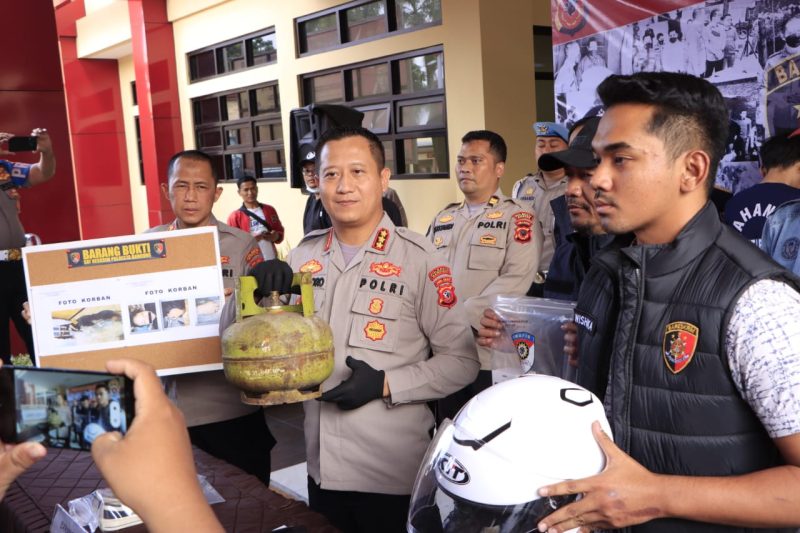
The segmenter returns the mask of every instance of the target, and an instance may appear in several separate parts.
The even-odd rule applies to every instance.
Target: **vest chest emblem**
[[[687,322],[673,322],[666,325],[662,347],[662,351],[665,363],[668,369],[674,374],[678,374],[686,368],[693,358],[697,346],[699,335],[699,328],[696,326]]]

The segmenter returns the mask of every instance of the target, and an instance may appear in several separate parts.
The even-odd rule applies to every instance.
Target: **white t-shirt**
[[[270,241],[264,240],[259,240],[257,241],[265,260],[274,259],[276,256],[274,246]],[[250,234],[254,236],[254,237],[266,231],[269,229],[253,217],[248,217],[250,224]],[[260,206],[256,208],[247,208],[248,211],[263,219],[265,215]]]
[[[732,378],[740,394],[753,410],[772,439],[800,433],[800,295],[783,282],[768,280],[763,280],[755,283],[742,294],[735,306],[726,333],[725,344]]]

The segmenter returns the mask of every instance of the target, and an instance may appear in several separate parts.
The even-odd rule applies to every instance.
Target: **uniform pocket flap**
[[[363,291],[358,291],[351,309],[355,314],[370,316],[374,316],[392,320],[399,318],[402,308],[402,299],[378,293]]]

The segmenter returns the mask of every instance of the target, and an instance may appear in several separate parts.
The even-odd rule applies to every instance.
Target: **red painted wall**
[[[57,161],[57,172],[52,180],[42,185],[21,191],[22,201],[21,218],[26,231],[38,234],[45,243],[59,242],[79,239],[80,235],[74,185],[67,119],[53,6],[51,2],[28,2],[23,9],[14,9],[14,24],[6,24],[0,38],[3,54],[0,81],[0,130],[27,136],[34,127],[46,127],[52,138]],[[14,156],[15,160],[35,162],[39,157],[31,153]],[[11,12],[11,4],[18,5],[12,0],[3,0]]]
[[[162,194],[160,185],[167,182],[166,169],[173,154],[183,150],[180,109],[177,82],[177,71],[172,24],[167,20],[166,0],[128,0],[131,26],[133,54],[139,111],[142,153],[148,208],[148,217],[151,227],[175,220],[171,207]]]
[[[47,128],[52,138],[57,164],[57,174],[47,183],[21,191],[21,219],[26,231],[38,234],[44,243],[49,243],[76,240],[80,238],[79,219],[76,202],[72,161],[55,19],[52,2],[43,1],[25,2],[23,8],[14,0],[2,0],[3,12],[14,16],[5,23],[0,36],[0,47],[2,51],[2,74],[0,78],[0,131],[27,136],[35,126]],[[12,354],[27,351],[12,325]],[[15,155],[9,159],[34,163],[38,158],[34,153]]]
[[[117,60],[107,59],[81,59],[77,58],[75,21],[85,15],[83,0],[75,0],[56,6],[55,13],[58,30],[56,43],[60,43],[64,82],[70,125],[70,135],[73,152],[81,235],[85,239],[132,234],[134,230],[125,136],[118,66]]]

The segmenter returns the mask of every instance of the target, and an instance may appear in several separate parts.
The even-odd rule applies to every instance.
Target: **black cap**
[[[580,168],[593,168],[597,166],[596,158],[591,145],[597,129],[601,117],[592,117],[586,121],[579,133],[570,143],[568,149],[542,155],[538,161],[538,165],[541,170],[547,171],[551,171],[570,166]]]
[[[301,165],[308,163],[314,163],[316,154],[315,153],[315,148],[313,144],[306,143],[301,145],[299,149],[299,161]]]

